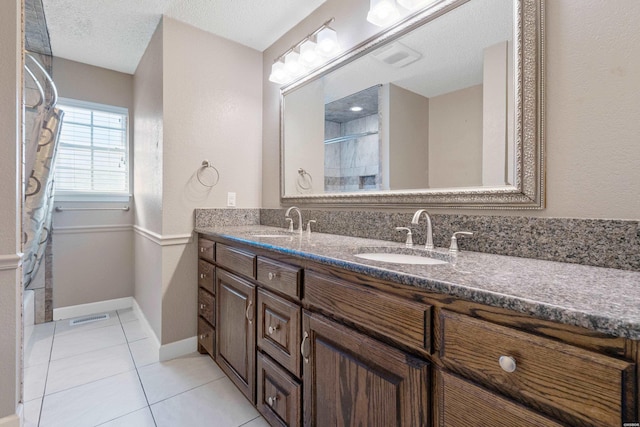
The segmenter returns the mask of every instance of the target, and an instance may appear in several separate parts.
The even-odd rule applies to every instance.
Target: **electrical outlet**
[[[227,206],[230,207],[235,207],[236,205],[236,193],[234,192],[228,192],[227,199]]]

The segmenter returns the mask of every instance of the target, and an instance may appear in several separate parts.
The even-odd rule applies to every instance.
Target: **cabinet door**
[[[221,368],[251,402],[255,403],[255,285],[221,269],[216,269],[216,360]]]
[[[301,345],[303,360],[304,394],[303,412],[305,426],[360,426],[377,427],[404,426],[408,427],[427,426],[429,417],[428,394],[428,363],[325,318],[305,311],[303,321],[303,341]]]

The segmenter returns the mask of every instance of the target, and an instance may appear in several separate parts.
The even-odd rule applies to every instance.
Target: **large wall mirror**
[[[537,209],[544,206],[543,85],[543,0],[441,0],[350,51],[325,67],[281,89],[281,203],[312,206],[389,205],[448,207]]]

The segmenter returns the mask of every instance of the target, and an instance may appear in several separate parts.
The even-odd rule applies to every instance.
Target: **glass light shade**
[[[336,31],[331,28],[327,27],[319,32],[316,37],[317,51],[321,56],[326,57],[331,57],[335,55],[342,50],[338,42],[337,35]]]
[[[395,0],[370,0],[370,9],[367,15],[367,21],[375,25],[382,27],[386,26],[396,21],[401,16]]]
[[[299,60],[301,64],[309,69],[312,69],[320,65],[323,61],[317,51],[317,44],[313,40],[309,39],[300,45],[300,55]]]
[[[285,64],[281,61],[276,61],[272,66],[272,70],[268,80],[277,84],[282,84],[286,83],[291,80],[291,76],[287,72],[285,69]]]
[[[306,70],[300,62],[299,59],[300,56],[299,53],[295,51],[290,51],[285,57],[285,69],[288,74],[292,77],[296,77],[302,74]]]
[[[438,1],[439,0],[397,0],[398,3],[403,7],[411,11],[417,10],[426,6],[434,3]]]

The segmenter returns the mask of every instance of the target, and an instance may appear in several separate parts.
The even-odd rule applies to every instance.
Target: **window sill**
[[[131,199],[131,194],[98,193],[63,193],[57,192],[54,197],[55,202],[123,202],[128,203]]]

